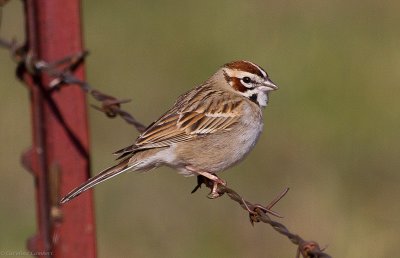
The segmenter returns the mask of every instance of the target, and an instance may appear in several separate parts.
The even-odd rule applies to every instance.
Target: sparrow
[[[181,95],[170,109],[158,119],[147,127],[145,131],[140,135],[133,144],[114,153],[119,156],[117,164],[104,170],[67,194],[60,202],[65,203],[98,184],[127,171],[147,171],[160,166],[167,166],[175,169],[185,176],[203,176],[213,181],[213,187],[209,197],[214,198],[219,196],[217,190],[218,184],[226,185],[225,181],[219,178],[216,174],[240,162],[254,147],[263,129],[262,109],[267,106],[270,92],[279,89],[270,79],[265,70],[252,62],[240,60],[228,63],[219,68],[212,76],[199,86]]]

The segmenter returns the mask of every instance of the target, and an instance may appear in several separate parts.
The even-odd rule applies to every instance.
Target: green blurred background
[[[328,247],[327,252],[336,257],[397,257],[400,226],[400,139],[399,135],[400,125],[400,2],[396,1],[219,1],[83,1],[84,36],[86,48],[92,53],[87,61],[88,81],[101,90],[118,97],[134,99],[124,107],[145,123],[150,123],[171,106],[177,96],[208,78],[220,65],[235,59],[248,59],[265,68],[281,89],[272,94],[270,105],[265,110],[265,130],[257,146],[245,161],[220,176],[252,202],[267,202],[288,186],[291,190],[275,209],[286,217],[281,220],[292,231]],[[184,178],[167,167],[149,173],[124,175],[99,186],[95,192],[99,257],[294,257],[295,246],[268,226],[261,223],[251,227],[246,213],[226,197],[215,200],[207,200],[205,188],[194,194],[189,194],[195,184],[195,178]],[[31,143],[28,91],[14,77],[15,65],[5,50],[0,50],[1,101],[0,158],[0,251],[24,250],[26,238],[35,232],[35,212],[32,177],[20,166],[20,155]],[[134,129],[118,119],[112,121],[90,108],[90,120],[93,174],[113,163],[112,152],[131,143],[137,135]],[[1,37],[24,39],[21,1],[12,1],[3,8],[3,20],[0,32]]]

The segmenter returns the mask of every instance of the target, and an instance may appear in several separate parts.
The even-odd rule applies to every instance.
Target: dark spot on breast
[[[258,105],[259,105],[258,101],[257,100],[257,96],[259,96],[255,93],[253,94],[249,97],[250,100]]]

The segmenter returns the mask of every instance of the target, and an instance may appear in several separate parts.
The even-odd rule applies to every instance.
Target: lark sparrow
[[[185,176],[201,175],[212,180],[215,184],[209,197],[214,198],[218,196],[217,189],[218,184],[227,184],[214,173],[225,170],[242,160],[254,146],[263,128],[262,109],[267,105],[269,98],[269,92],[277,89],[276,85],[270,80],[266,72],[260,66],[248,61],[234,61],[223,66],[204,83],[179,97],[171,109],[150,125],[136,140],[134,144],[116,152],[121,160],[118,164],[103,171],[69,193],[62,199],[61,204],[69,201],[85,191],[102,182],[129,170],[138,171],[146,171],[164,165],[176,169]]]

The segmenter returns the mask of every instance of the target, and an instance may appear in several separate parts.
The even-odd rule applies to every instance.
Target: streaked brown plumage
[[[142,171],[165,165],[176,169],[185,175],[204,175],[215,182],[211,197],[217,197],[216,187],[218,183],[224,184],[223,180],[217,177],[215,173],[222,171],[242,160],[245,156],[254,146],[262,130],[263,124],[261,107],[267,106],[268,98],[268,92],[277,89],[276,85],[272,83],[263,69],[249,61],[237,61],[226,64],[222,67],[211,77],[201,85],[179,97],[173,107],[147,128],[137,139],[134,144],[116,152],[121,160],[117,165],[107,169],[72,191],[60,201],[67,202],[93,186],[128,170]]]

